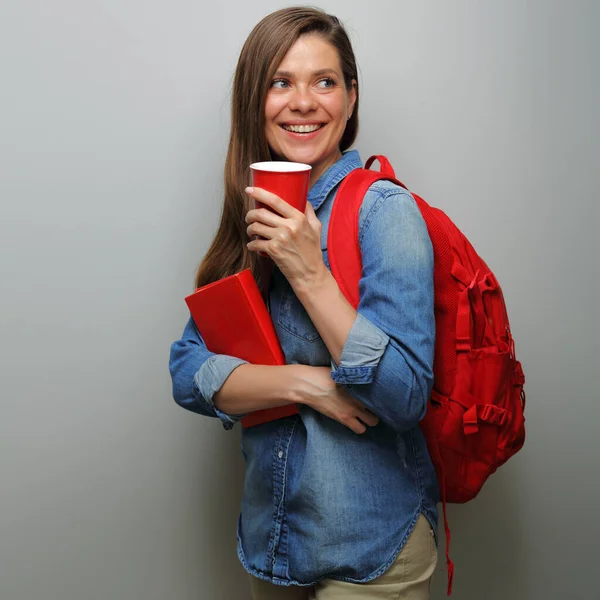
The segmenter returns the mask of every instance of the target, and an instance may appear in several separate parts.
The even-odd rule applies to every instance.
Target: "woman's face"
[[[281,62],[274,76],[267,96],[265,109],[266,121],[266,137],[272,153],[281,159],[309,164],[313,167],[311,174],[311,185],[341,156],[339,144],[356,99],[355,80],[350,91],[346,89],[337,49],[317,34],[308,34],[299,38]]]

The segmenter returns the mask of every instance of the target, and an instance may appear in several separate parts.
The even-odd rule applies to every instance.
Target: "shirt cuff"
[[[365,317],[358,313],[342,351],[339,367],[332,359],[332,370],[331,377],[337,384],[367,384],[372,382],[379,362],[390,340],[389,336]]]
[[[247,361],[237,358],[225,355],[213,355],[205,361],[195,375],[194,380],[194,384],[203,400],[208,406],[222,422],[225,429],[229,430],[246,414],[236,415],[231,415],[224,413],[214,406],[213,399],[214,395],[219,391],[229,376],[235,369],[243,364],[248,364]]]

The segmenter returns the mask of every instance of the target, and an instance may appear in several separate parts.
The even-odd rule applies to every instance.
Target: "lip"
[[[297,121],[288,121],[280,123],[278,124],[281,126],[301,126],[322,125],[326,125],[326,123],[322,121],[305,121],[299,120]]]

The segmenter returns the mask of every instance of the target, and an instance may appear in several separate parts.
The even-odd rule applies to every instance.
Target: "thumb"
[[[314,210],[310,202],[307,201],[305,211],[305,215],[309,224],[313,227],[320,223],[319,219],[318,219]]]

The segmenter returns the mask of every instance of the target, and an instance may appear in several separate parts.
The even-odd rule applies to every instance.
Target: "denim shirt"
[[[299,414],[242,430],[242,451],[247,467],[238,524],[238,557],[249,574],[279,585],[311,585],[324,577],[359,583],[379,577],[395,561],[421,512],[437,531],[437,478],[418,422],[423,418],[432,385],[435,326],[433,304],[433,252],[426,226],[410,193],[389,181],[372,184],[363,201],[359,217],[359,236],[363,265],[358,313],[342,351],[339,365],[334,363],[321,337],[284,276],[275,268],[269,295],[271,315],[288,364],[331,366],[331,377],[380,418],[380,423],[360,435],[305,405],[299,405]],[[182,407],[203,415],[219,418],[229,430],[242,415],[226,415],[214,406],[213,397],[234,369],[245,362],[237,358],[210,353],[190,318],[179,341],[172,343],[170,361],[174,400]],[[321,247],[325,264],[329,267],[327,252],[327,231],[333,200],[342,179],[351,171],[362,166],[357,150],[347,152],[321,176],[311,189],[308,198],[323,225]]]

